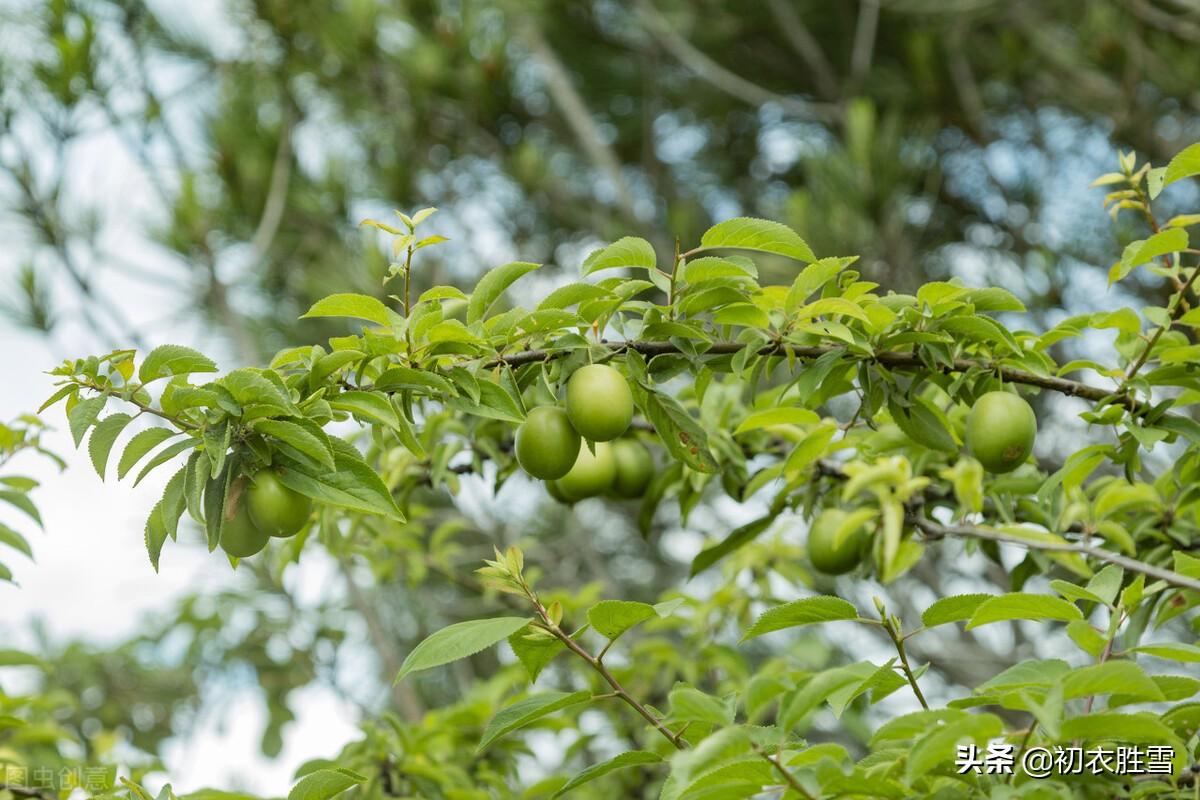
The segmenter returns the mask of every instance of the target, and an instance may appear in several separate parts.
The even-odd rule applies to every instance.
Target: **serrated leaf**
[[[132,437],[122,453],[118,463],[118,479],[123,479],[132,467],[143,457],[160,444],[178,434],[178,432],[165,428],[150,428],[139,432]]]
[[[972,616],[981,604],[994,596],[989,594],[967,594],[947,597],[939,599],[922,613],[922,622],[927,627],[933,627],[952,622],[967,620]]]
[[[489,647],[506,638],[529,623],[530,618],[502,617],[489,619],[467,621],[454,624],[440,630],[420,642],[405,659],[395,680],[399,681],[411,673],[446,664],[469,656]]]
[[[139,369],[138,376],[139,381],[144,384],[160,378],[197,373],[209,373],[218,371],[216,364],[206,356],[193,349],[178,345],[167,344],[157,347],[148,354]]]
[[[137,486],[152,470],[169,461],[183,452],[198,445],[201,441],[193,437],[188,437],[170,445],[159,452],[144,465],[135,479],[133,485]]]
[[[739,435],[751,431],[779,425],[803,425],[814,424],[820,421],[820,416],[810,409],[794,407],[767,409],[751,413],[740,423],[734,431],[734,435]]]
[[[393,429],[398,429],[399,423],[396,412],[386,397],[380,394],[363,391],[345,391],[328,400],[330,406],[335,409],[349,412],[359,419],[369,423],[379,423]]]
[[[742,637],[743,642],[771,632],[788,628],[831,621],[855,619],[859,616],[854,606],[841,598],[830,596],[815,596],[790,602],[768,610],[761,615]]]
[[[816,258],[810,248],[796,232],[781,223],[757,218],[742,217],[724,221],[710,228],[701,238],[701,249],[717,249],[724,248],[741,249],[772,253],[789,257],[804,262],[811,262]]]
[[[735,529],[719,543],[705,548],[693,559],[689,572],[689,577],[694,576],[730,553],[734,552],[755,539],[768,529],[775,520],[774,514],[769,514]]]
[[[301,318],[342,317],[361,319],[381,325],[389,325],[389,315],[387,307],[377,298],[359,294],[343,293],[328,296],[316,302]]]
[[[1161,231],[1144,240],[1135,241],[1127,246],[1123,252],[1121,260],[1113,269],[1109,276],[1109,284],[1115,283],[1125,277],[1135,268],[1161,256],[1181,251],[1188,247],[1189,238],[1186,230],[1182,228],[1174,228]]]
[[[587,612],[588,621],[597,632],[611,640],[615,640],[627,630],[647,620],[658,616],[655,608],[647,603],[619,600],[604,600],[592,606]]]
[[[100,478],[104,481],[107,463],[112,448],[119,435],[132,420],[132,416],[126,413],[115,413],[106,417],[95,426],[89,439],[88,448],[89,454],[95,470]]]
[[[1082,619],[1083,615],[1076,606],[1062,599],[1045,595],[1025,593],[1011,593],[990,598],[978,607],[965,628],[969,630],[983,625],[1001,621],[1021,619],[1028,620],[1054,620],[1067,621]]]
[[[562,709],[591,700],[591,693],[587,691],[579,691],[571,693],[552,691],[532,695],[501,710],[487,723],[476,751],[482,751],[497,739]]]
[[[1085,696],[1120,693],[1134,696],[1140,701],[1160,701],[1164,699],[1162,692],[1154,681],[1136,664],[1130,661],[1111,660],[1104,663],[1078,668],[1067,674],[1062,681],[1064,699],[1068,700]]]
[[[20,510],[32,519],[40,528],[44,525],[38,509],[26,493],[20,491],[0,490],[0,502],[5,502]]]
[[[1167,165],[1163,178],[1163,187],[1184,178],[1200,174],[1200,142],[1189,146],[1175,155]]]
[[[1163,642],[1139,646],[1131,649],[1132,651],[1165,659],[1182,662],[1200,662],[1200,646],[1193,644],[1174,642]]]
[[[705,722],[719,727],[732,724],[736,709],[736,700],[733,696],[726,698],[717,698],[687,684],[677,682],[670,692],[668,698],[670,709],[669,719],[674,722]]]
[[[0,523],[0,543],[13,548],[32,559],[33,555],[32,549],[25,537],[12,528],[5,524]]]
[[[653,271],[656,266],[656,254],[651,244],[643,238],[627,236],[605,247],[592,252],[584,261],[582,267],[582,274],[587,275],[598,271],[617,268],[642,268]]]
[[[404,519],[390,492],[377,473],[358,456],[353,457],[338,449],[336,437],[330,440],[335,447],[335,470],[314,472],[309,465],[296,462],[278,474],[279,481],[289,488],[320,503],[359,512],[387,517],[400,521]]]
[[[68,412],[68,420],[70,431],[76,447],[80,445],[85,434],[105,406],[108,398],[106,394],[81,400]]]
[[[471,295],[466,314],[466,321],[469,325],[484,319],[488,310],[511,284],[529,272],[537,269],[542,265],[525,262],[513,262],[491,269],[479,280]]]
[[[321,769],[306,775],[293,787],[288,796],[288,800],[327,800],[355,786],[367,782],[368,778],[352,770],[340,768]]]
[[[697,421],[671,396],[647,389],[644,409],[660,439],[671,454],[681,461],[699,472],[714,473],[719,469],[709,448],[707,435]]]
[[[328,438],[319,428],[315,431],[304,425],[286,420],[258,420],[254,427],[259,432],[273,437],[331,470],[335,469],[334,454]]]

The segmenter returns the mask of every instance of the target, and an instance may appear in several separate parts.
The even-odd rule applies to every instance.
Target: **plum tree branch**
[[[553,620],[547,610],[531,591],[528,596],[534,606],[540,620],[541,626],[555,636],[573,653],[583,660],[608,683],[615,695],[631,707],[676,748],[681,750],[687,748],[687,743],[682,737],[682,730],[678,733],[672,732],[659,717],[628,692],[599,658],[595,657],[585,649],[557,624]]]
[[[959,373],[974,370],[994,371],[1006,382],[1035,387],[1096,402],[1109,401],[1122,405],[1135,414],[1150,412],[1151,406],[1131,396],[1081,382],[967,358],[959,358],[947,363],[938,364],[933,369],[946,373]],[[869,356],[859,356],[846,352],[847,358],[873,362],[882,366],[905,371],[931,369],[918,352],[885,351]],[[797,359],[809,361],[844,348],[831,345],[795,345],[784,343],[771,343],[760,348],[758,354],[766,356],[791,356]],[[634,351],[648,357],[682,352],[675,344],[663,341],[601,342],[615,353]],[[554,350],[532,349],[500,356],[485,364],[486,369],[503,364],[514,367],[551,359],[559,355]],[[702,353],[706,356],[731,355],[743,350],[747,345],[718,341]]]
[[[926,540],[938,540],[948,536],[986,540],[1049,552],[1064,552],[1087,556],[1166,583],[1179,588],[1200,592],[1200,581],[1166,568],[1156,566],[1097,547],[1085,544],[1031,540],[984,528],[968,525],[944,525],[917,514],[909,514],[906,521],[921,531]]]

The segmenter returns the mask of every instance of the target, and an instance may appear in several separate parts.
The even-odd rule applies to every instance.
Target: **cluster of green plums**
[[[261,552],[271,538],[288,538],[295,535],[305,526],[312,512],[312,500],[285,486],[274,471],[265,468],[249,477],[243,491],[228,506],[219,544],[228,555],[238,558],[246,558]]]
[[[988,472],[1001,474],[1013,471],[1027,460],[1032,452],[1037,432],[1036,416],[1028,403],[1015,393],[992,391],[980,396],[968,412],[965,428],[965,438],[968,449]],[[865,557],[871,541],[871,531],[867,523],[855,524],[850,520],[850,512],[830,507],[818,514],[809,528],[807,546],[810,563],[817,571],[831,575],[840,575],[853,570]]]
[[[578,368],[568,380],[565,407],[543,406],[532,409],[516,432],[515,451],[517,461],[528,474],[546,482],[547,491],[561,502],[570,503],[593,496],[639,497],[653,476],[654,464],[650,450],[638,438],[626,437],[634,412],[633,396],[627,381],[619,371],[607,365],[594,364]]]

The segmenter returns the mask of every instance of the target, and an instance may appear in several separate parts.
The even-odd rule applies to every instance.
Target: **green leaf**
[[[1122,279],[1138,266],[1147,263],[1160,256],[1181,251],[1188,247],[1189,238],[1186,229],[1175,228],[1161,231],[1144,240],[1132,242],[1124,250],[1119,264],[1114,267],[1109,276],[1109,284],[1114,283]]]
[[[1111,660],[1104,663],[1078,668],[1067,674],[1062,681],[1064,699],[1068,700],[1085,696],[1120,693],[1135,696],[1140,701],[1160,701],[1164,699],[1162,692],[1156,683],[1136,664],[1130,661]]]
[[[310,463],[287,460],[290,468],[279,472],[279,480],[286,486],[320,503],[403,521],[404,517],[396,505],[390,491],[377,472],[368,465],[354,447],[336,437],[330,437],[335,453],[335,471],[314,470]]]
[[[525,262],[513,262],[491,269],[480,279],[471,295],[466,315],[466,321],[469,325],[484,319],[488,310],[510,285],[529,272],[537,269],[542,265]]]
[[[1056,620],[1067,621],[1082,619],[1082,614],[1076,606],[1062,599],[1045,595],[1025,593],[1010,593],[988,599],[980,605],[972,616],[965,629],[969,630],[983,625],[1001,621],[1018,619],[1033,620]]]
[[[420,642],[405,659],[396,678],[397,682],[412,673],[449,663],[472,655],[506,638],[529,623],[530,618],[503,617],[488,619],[467,621],[454,624],[440,630]]]
[[[334,453],[328,438],[317,426],[313,425],[314,430],[302,424],[285,420],[270,420],[264,419],[256,422],[254,426],[258,432],[271,436],[331,470],[335,469]]]
[[[560,287],[549,294],[538,306],[538,310],[559,309],[564,309],[579,303],[604,297],[610,298],[615,297],[612,292],[594,284],[576,282]]]
[[[712,227],[702,236],[700,249],[732,248],[772,253],[789,257],[800,261],[811,262],[816,258],[810,248],[796,232],[781,223],[763,219],[743,217],[724,221]]]
[[[779,723],[779,727],[788,732],[814,709],[848,685],[857,683],[862,680],[855,667],[839,667],[819,672],[798,688],[795,693],[782,704],[782,711]]]
[[[99,477],[104,481],[107,463],[112,448],[119,435],[133,419],[131,415],[124,413],[115,413],[106,417],[96,425],[89,439],[88,448],[90,458]]]
[[[43,525],[42,520],[37,508],[26,493],[20,491],[0,490],[0,501],[5,502],[15,507],[20,510],[36,522],[39,527]]]
[[[587,612],[588,621],[597,632],[611,640],[615,640],[627,630],[647,620],[658,616],[655,608],[648,604],[639,602],[618,600],[604,600],[592,606]]]
[[[122,479],[137,462],[157,446],[179,433],[166,428],[150,428],[139,432],[133,436],[125,448],[118,463],[118,479]]]
[[[947,597],[939,599],[922,613],[922,622],[927,627],[933,627],[952,622],[967,620],[972,616],[981,604],[994,596],[989,594],[967,594]]]
[[[805,408],[791,407],[766,409],[754,412],[748,415],[737,427],[734,431],[734,436],[751,431],[779,425],[802,425],[815,424],[821,420],[815,412]]]
[[[379,423],[393,429],[399,429],[399,421],[395,410],[386,397],[381,394],[363,391],[345,391],[329,399],[329,405],[335,409],[349,412],[359,419],[368,423]]]
[[[689,577],[694,576],[727,555],[737,550],[755,539],[764,532],[769,529],[775,518],[775,514],[769,514],[735,529],[720,542],[704,549],[694,558],[689,571]]]
[[[673,397],[646,388],[645,411],[666,449],[675,457],[693,469],[705,473],[714,473],[718,471],[718,466],[709,448],[707,436],[703,429]]]
[[[957,744],[965,739],[977,743],[981,743],[1001,735],[1003,724],[999,717],[992,714],[973,714],[937,727],[915,741],[908,753],[905,770],[906,779],[911,783],[925,775],[940,764],[952,765]]]
[[[1176,154],[1168,164],[1163,177],[1163,187],[1184,178],[1200,174],[1200,143],[1193,144]]]
[[[31,559],[33,558],[33,552],[26,538],[15,530],[7,525],[0,523],[0,544],[5,544],[19,551]]]
[[[502,386],[489,380],[478,381],[479,398],[473,402],[464,397],[451,398],[446,401],[447,405],[464,413],[518,424],[524,421],[524,415],[511,394]]]
[[[199,439],[192,437],[188,437],[170,445],[159,452],[143,466],[134,481],[134,486],[138,485],[152,470],[200,443]]]
[[[583,262],[582,273],[586,275],[603,270],[619,268],[644,268],[652,271],[656,266],[656,254],[651,244],[644,239],[636,237],[625,237],[607,246],[592,252]]]
[[[11,667],[30,666],[45,670],[49,667],[48,663],[38,656],[14,649],[0,649],[0,667]]]
[[[715,697],[684,683],[676,683],[670,692],[668,698],[670,709],[669,719],[675,722],[686,722],[695,721],[709,723],[719,727],[732,724],[736,709],[736,699],[734,695],[724,699]]]
[[[497,739],[559,710],[591,700],[591,693],[587,691],[579,691],[571,693],[552,691],[530,696],[501,710],[488,722],[476,751],[482,751]]]
[[[407,367],[392,367],[384,372],[375,380],[374,385],[376,389],[388,391],[411,390],[433,395],[443,394],[451,397],[459,395],[454,386],[447,379],[436,373],[426,370],[419,370]]]
[[[1124,714],[1108,712],[1101,712],[1064,720],[1061,729],[1061,739],[1066,740],[1082,739],[1088,741],[1119,741],[1123,744],[1145,742],[1156,744],[1176,744],[1176,738],[1173,732],[1153,713]]]
[[[85,399],[76,404],[68,414],[68,420],[70,431],[76,447],[80,445],[87,430],[95,421],[97,417],[104,408],[108,398],[106,394]]]
[[[361,319],[383,325],[388,325],[390,320],[388,308],[376,298],[359,294],[346,293],[330,295],[315,303],[301,318],[335,317],[344,317]]]
[[[288,800],[327,800],[357,785],[367,782],[368,778],[349,769],[340,768],[322,769],[308,774],[295,785],[288,796]]]
[[[148,555],[155,572],[158,572],[160,555],[168,534],[164,521],[163,508],[163,503],[160,499],[153,507],[144,527],[144,541]]]
[[[565,649],[565,645],[555,637],[533,635],[534,628],[527,626],[508,636],[507,640],[511,648],[526,670],[531,682],[535,682],[543,669],[560,653]]]
[[[644,751],[630,751],[619,755],[611,759],[594,765],[577,774],[565,784],[552,796],[551,800],[561,797],[571,790],[614,771],[633,766],[661,763],[662,757],[652,752]]]
[[[751,303],[736,303],[717,310],[713,315],[714,324],[759,328],[766,328],[770,326],[770,319],[764,311]]]
[[[163,377],[196,373],[209,373],[218,371],[216,364],[206,356],[190,348],[178,345],[167,344],[157,347],[148,354],[140,367],[138,375],[139,381],[144,384]]]
[[[840,598],[831,596],[815,596],[794,601],[772,608],[761,615],[741,639],[743,642],[771,632],[788,628],[830,621],[856,619],[858,615],[854,605]]]
[[[1182,662],[1200,662],[1200,646],[1193,644],[1173,642],[1164,642],[1138,646],[1131,651],[1165,659]]]
[[[924,398],[913,396],[911,406],[905,407],[893,397],[889,397],[888,408],[895,422],[908,437],[919,444],[932,449],[950,453],[957,452],[958,448],[953,438],[944,425],[938,415]]]

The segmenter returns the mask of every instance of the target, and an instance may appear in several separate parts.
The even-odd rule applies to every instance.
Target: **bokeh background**
[[[1140,221],[1108,219],[1090,182],[1127,149],[1159,163],[1200,136],[1200,3],[1195,0],[638,0],[153,0],[0,0],[0,419],[35,410],[53,389],[45,370],[67,357],[173,342],[213,353],[223,368],[264,362],[280,347],[318,341],[343,329],[297,318],[314,300],[335,290],[381,294],[387,249],[359,220],[435,204],[432,230],[453,240],[418,265],[419,286],[470,281],[488,267],[518,258],[552,265],[522,285],[532,298],[569,279],[592,246],[628,233],[647,237],[664,254],[730,215],[768,216],[794,226],[820,255],[859,254],[865,276],[897,291],[949,277],[1010,289],[1034,312],[1018,324],[1041,328],[1074,314],[1161,301],[1162,286],[1131,280],[1109,290],[1105,275]],[[69,467],[27,454],[20,471],[37,477],[47,534],[35,541],[36,562],[10,558],[18,586],[0,583],[0,646],[33,648],[56,664],[48,678],[6,671],[2,688],[42,681],[79,693],[85,702],[66,725],[113,731],[122,745],[161,756],[180,792],[206,785],[282,793],[302,760],[336,752],[369,716],[415,702],[388,687],[399,657],[446,612],[466,617],[479,606],[448,583],[432,595],[412,590],[399,567],[315,553],[283,571],[247,564],[235,574],[198,544],[170,548],[156,576],[143,553],[142,523],[162,484],[102,484],[53,411],[46,443]],[[668,518],[647,543],[621,508],[545,509],[545,497],[514,481],[497,496],[485,481],[470,479],[455,512],[486,542],[538,537],[551,586],[601,580],[609,596],[650,598],[682,581],[705,536],[722,536],[746,511],[708,502],[684,526]],[[1029,641],[1018,627],[977,637],[948,658],[931,638],[921,654],[943,687],[971,683],[1054,643]],[[894,592],[901,607],[1004,578],[981,559],[939,564],[931,557]],[[1071,400],[1043,408],[1039,457],[1053,465],[1074,435]],[[1191,186],[1176,184],[1162,198],[1166,212],[1198,201]],[[416,702],[435,705],[456,692],[454,684],[421,684]],[[880,645],[869,638],[825,646],[864,655]]]

